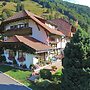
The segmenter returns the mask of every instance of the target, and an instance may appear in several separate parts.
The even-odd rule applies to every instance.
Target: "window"
[[[10,29],[13,29],[14,27],[15,26],[10,26]]]
[[[18,27],[18,25],[14,25],[14,29],[17,29]]]
[[[9,27],[11,28],[9,29],[17,29],[18,27],[18,25],[14,25]]]
[[[24,27],[29,27],[29,25],[30,24],[26,23],[25,22]]]
[[[24,53],[20,50],[18,54],[18,59],[16,59],[20,62],[26,61],[25,60],[25,53]]]
[[[19,24],[19,28],[23,28],[24,26],[24,24]]]
[[[23,57],[25,57],[25,53],[24,55],[23,51],[20,50],[19,53],[18,58]]]
[[[25,24],[21,24],[10,26],[10,30],[11,29],[23,28],[25,27],[25,28],[29,27],[29,24],[27,23],[23,23]]]
[[[13,50],[9,50],[9,56],[13,56],[14,57],[15,56]]]

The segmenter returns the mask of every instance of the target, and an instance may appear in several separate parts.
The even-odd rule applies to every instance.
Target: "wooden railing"
[[[4,30],[4,32],[3,32],[5,36],[9,36],[18,35],[32,35],[32,28],[31,27],[23,28],[25,27],[21,28],[17,28],[13,29]]]

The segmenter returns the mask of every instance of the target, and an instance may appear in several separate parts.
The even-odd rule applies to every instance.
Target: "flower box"
[[[15,59],[14,56],[9,56],[8,59],[12,61]]]
[[[21,57],[17,59],[19,62],[24,62],[25,60],[25,58],[23,57]]]

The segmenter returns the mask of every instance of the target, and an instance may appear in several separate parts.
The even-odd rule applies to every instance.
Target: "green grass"
[[[34,90],[40,90],[40,88],[39,88],[33,84],[29,81],[27,80],[27,76],[28,78],[31,74],[31,71],[27,71],[19,70],[9,66],[1,65],[0,67],[0,71],[2,71],[2,72],[7,74],[20,82],[33,89]],[[61,76],[62,72],[63,71],[59,70],[52,76],[57,78]]]
[[[0,71],[1,71],[9,75],[22,83],[28,86],[30,85],[28,81],[27,82],[27,77],[29,77],[31,73],[30,71],[25,71],[16,69],[9,66],[5,66],[4,65],[0,66]]]
[[[40,15],[44,14],[42,13],[44,12],[48,9],[45,8],[41,8],[43,7],[37,3],[32,1],[33,0],[28,0],[21,2],[23,3],[26,10],[30,10],[31,12],[36,14],[40,16]],[[1,14],[4,9],[8,9],[8,10],[12,11],[13,15],[15,13],[16,9],[16,3],[12,2],[6,2],[8,3],[4,6],[2,6],[2,2],[4,1],[0,1],[0,16]]]
[[[60,68],[55,74],[56,75],[61,76],[62,72]]]
[[[57,11],[52,11],[52,14],[50,10],[47,14],[44,12],[47,12],[47,8],[44,8],[39,4],[31,0],[26,0],[21,2],[23,3],[25,9],[30,11],[35,14],[40,16],[46,19],[50,16],[54,17],[56,14],[58,17],[62,17],[64,16],[58,12]],[[2,6],[3,1],[0,1],[0,17],[1,19],[2,11],[5,9],[7,9],[11,11],[12,15],[16,13],[16,6],[17,4],[13,2],[5,2],[8,3],[4,6]],[[58,13],[60,15],[58,16],[57,13]]]
[[[0,71],[1,71],[7,74],[15,79],[29,87],[30,87],[34,90],[37,90],[35,86],[29,81],[27,80],[27,76],[28,78],[31,74],[31,71],[27,71],[19,70],[9,66],[1,65],[0,67]]]

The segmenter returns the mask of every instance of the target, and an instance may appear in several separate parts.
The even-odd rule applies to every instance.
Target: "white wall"
[[[9,62],[13,63],[12,62],[12,61],[8,59],[9,55],[9,49],[5,50],[4,51],[4,56],[6,57],[6,61]]]
[[[33,28],[32,29],[32,37],[42,42],[47,44],[47,37],[46,33],[44,29],[38,25],[37,27],[37,25],[34,21],[30,19],[31,20],[22,20],[15,22],[9,24],[5,26],[6,31],[7,30],[11,28],[9,27],[13,25],[23,24],[27,22],[29,22],[29,27]],[[39,29],[40,29],[40,30],[39,31]],[[30,34],[30,36],[31,36],[31,35]]]
[[[26,60],[25,63],[27,67],[28,69],[31,63],[32,65],[33,63],[33,59],[34,55],[32,54],[28,54],[27,52],[26,56]]]
[[[42,27],[40,27],[39,24],[38,27],[37,27],[36,23],[33,20],[29,20],[29,26],[32,27],[32,37],[42,42],[47,44],[47,36],[45,30]],[[39,28],[38,28],[39,27]],[[39,30],[40,29],[40,30]]]
[[[37,64],[39,60],[35,57],[33,57],[33,64]]]
[[[28,53],[24,53],[25,57],[25,61],[24,62],[20,62],[16,59],[18,59],[18,50],[16,53],[15,60],[16,60],[18,65],[20,66],[21,65],[25,65],[25,63],[28,69],[31,64],[35,64],[38,63],[38,59],[34,57],[36,56],[35,55]],[[8,59],[9,53],[8,54],[9,50],[9,49],[5,50],[4,51],[4,55],[6,58],[7,63],[8,62],[12,62],[12,61]]]
[[[65,48],[67,42],[66,39],[62,39],[64,40],[58,42],[57,44],[57,48]]]

